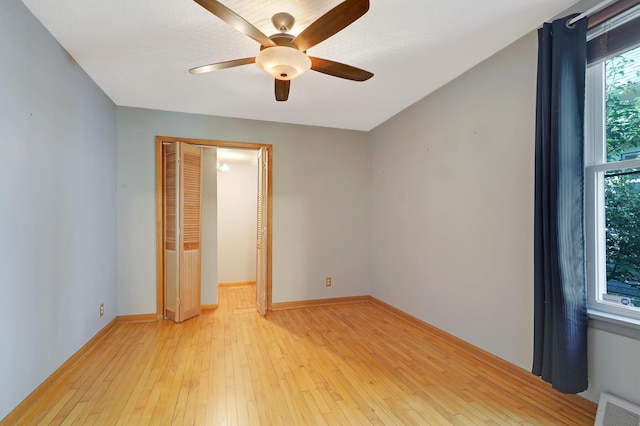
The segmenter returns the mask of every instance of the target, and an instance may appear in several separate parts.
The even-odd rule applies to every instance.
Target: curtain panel
[[[536,117],[534,275],[534,352],[532,372],[551,384],[556,389],[565,393],[578,393],[588,387],[587,354],[587,328],[584,217],[584,118],[587,20],[583,19],[569,27],[573,15],[544,25],[538,32],[538,65]]]

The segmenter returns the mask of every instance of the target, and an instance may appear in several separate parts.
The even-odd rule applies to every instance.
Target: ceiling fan
[[[370,72],[348,65],[325,59],[307,56],[306,51],[345,28],[366,13],[369,8],[369,0],[345,0],[315,21],[296,37],[288,33],[295,23],[294,17],[287,13],[276,13],[271,20],[279,33],[267,36],[246,20],[216,0],[193,0],[237,30],[260,43],[260,51],[256,57],[231,60],[196,67],[189,70],[191,74],[204,73],[254,63],[275,79],[275,97],[277,101],[286,101],[289,95],[290,81],[310,69],[325,74],[354,81],[366,81],[374,75]]]

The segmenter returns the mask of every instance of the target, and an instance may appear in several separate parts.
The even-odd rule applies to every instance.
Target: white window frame
[[[604,203],[604,174],[608,171],[625,168],[640,168],[640,159],[625,160],[614,162],[607,162],[606,157],[605,108],[605,60],[589,65],[587,69],[586,82],[585,115],[585,227],[587,271],[587,306],[591,317],[611,322],[625,323],[640,328],[640,308],[634,307],[627,307],[602,300],[601,294],[606,293],[606,272],[605,261],[606,257]]]

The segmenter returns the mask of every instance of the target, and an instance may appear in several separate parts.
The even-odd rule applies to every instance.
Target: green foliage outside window
[[[605,177],[606,256],[607,268],[607,281],[614,280],[623,283],[637,284],[640,280],[640,169],[624,169],[609,173]],[[633,71],[633,75],[629,75],[629,71],[634,69],[634,60],[625,55],[621,55],[606,61],[606,123],[607,161],[616,161],[633,158],[639,155],[633,151],[640,151],[640,99],[639,95],[640,71]]]
[[[607,161],[619,161],[622,153],[631,149],[640,147],[640,98],[638,97],[640,81],[640,71],[636,71],[634,76],[628,75],[628,70],[633,68],[634,60],[621,55],[607,61],[606,66],[607,73],[606,80],[606,127],[607,149]]]

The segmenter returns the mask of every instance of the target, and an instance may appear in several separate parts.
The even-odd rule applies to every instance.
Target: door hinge
[[[177,306],[180,306],[181,304],[181,300],[179,297],[177,300]]]

